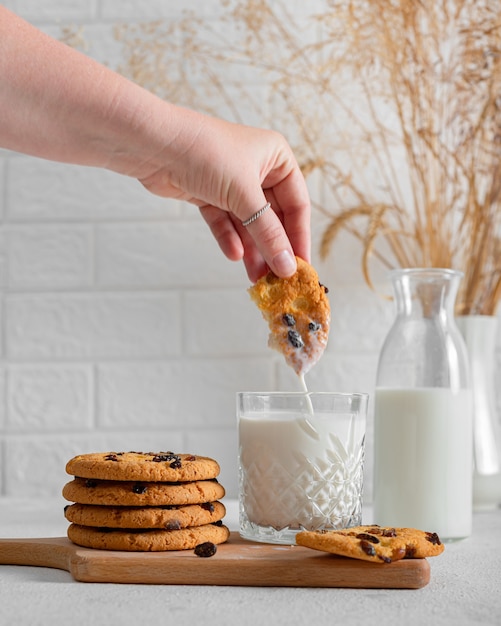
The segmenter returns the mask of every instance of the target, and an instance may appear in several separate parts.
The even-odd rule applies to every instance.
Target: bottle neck
[[[456,271],[432,268],[428,269],[397,270],[391,273],[391,277],[395,298],[396,312],[399,317],[429,318],[446,319],[454,316],[454,306],[461,277],[461,273]]]
[[[429,388],[447,388],[455,392],[468,386],[469,377],[466,351],[463,340],[455,322],[454,311],[455,301],[461,276],[460,272],[432,268],[428,269],[396,270],[390,274],[394,289],[397,312],[395,320],[386,337],[381,350],[378,364],[377,387],[406,389]]]

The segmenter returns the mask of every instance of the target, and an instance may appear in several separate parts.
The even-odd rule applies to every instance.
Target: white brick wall
[[[298,389],[298,381],[280,358],[266,347],[267,328],[246,294],[248,281],[242,266],[225,260],[195,207],[151,196],[136,182],[108,172],[53,163],[0,151],[0,357],[0,495],[58,494],[66,479],[64,464],[75,453],[113,449],[172,449],[216,456],[222,464],[221,480],[232,497],[237,494],[235,396],[237,390]],[[392,318],[392,306],[364,286],[359,267],[359,248],[347,237],[326,264],[319,261],[316,247],[322,220],[314,214],[314,260],[323,282],[329,286],[333,315],[331,338],[327,353],[307,379],[311,390],[372,391],[378,350]],[[116,68],[120,62],[119,49],[112,36],[113,23],[178,17],[183,9],[195,9],[217,18],[221,0],[121,0],[12,0],[3,3],[56,37],[64,24],[83,27],[88,53]],[[368,425],[367,485],[370,498],[372,426]],[[305,11],[306,2],[292,2],[289,10]],[[244,122],[258,122],[244,107]],[[226,107],[220,103],[221,115],[226,115]],[[312,179],[312,192],[320,193]]]

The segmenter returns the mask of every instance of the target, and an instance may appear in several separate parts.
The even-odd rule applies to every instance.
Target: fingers
[[[311,260],[311,208],[308,190],[302,174],[298,167],[291,171],[289,175],[274,186],[272,203],[277,213],[281,218],[284,229],[294,253],[308,262]]]
[[[292,169],[288,176],[276,183],[273,189],[266,189],[266,198],[271,204],[273,211],[268,210],[257,219],[246,227],[247,234],[250,234],[256,247],[269,267],[276,275],[284,278],[292,275],[296,270],[295,255],[300,257],[309,262],[311,254],[311,229],[310,225],[311,213],[309,194],[303,177],[298,167]],[[249,276],[255,276],[258,271],[257,279],[266,271],[253,260],[247,260],[244,254],[244,261],[248,270]]]
[[[244,262],[250,278],[255,282],[266,270],[266,264],[277,276],[284,277],[291,276],[297,269],[294,251],[280,218],[274,210],[268,210],[246,227],[239,225],[235,226],[245,241],[248,237],[252,238],[253,246],[245,246]],[[253,248],[259,251],[261,260],[251,253],[247,254],[248,249],[252,252]]]
[[[239,219],[227,212],[215,207],[207,205],[199,208],[201,213],[225,256],[231,260],[237,261],[242,259],[250,280],[255,282],[270,269],[277,275],[281,277],[291,276],[296,270],[295,253],[282,223],[284,217],[280,210],[278,215],[273,209],[267,211],[245,228]]]
[[[209,205],[199,207],[200,212],[210,229],[224,255],[230,260],[237,261],[241,260],[244,256],[244,245],[240,236],[237,231],[229,213],[223,210]]]
[[[204,206],[199,208],[202,215],[218,243],[220,248],[227,258],[234,261],[243,260],[249,279],[254,283],[263,275],[268,271],[268,266],[262,255],[251,236],[241,224],[239,220],[231,214],[218,208],[210,206]]]

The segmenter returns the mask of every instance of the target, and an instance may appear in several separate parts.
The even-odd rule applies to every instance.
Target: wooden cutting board
[[[74,545],[66,537],[17,539],[0,539],[0,564],[38,566],[68,570],[76,581],[108,583],[130,583],[184,585],[206,585],[304,587],[393,588],[418,589],[428,584],[430,577],[430,567],[427,559],[407,559],[388,564],[378,564],[340,557],[298,546],[285,546],[256,543],[241,539],[238,533],[232,532],[228,543],[218,546],[217,554],[208,558],[197,557],[192,550],[169,552],[141,552],[107,551],[84,548]]]

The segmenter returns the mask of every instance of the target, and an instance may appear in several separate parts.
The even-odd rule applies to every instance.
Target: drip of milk
[[[305,378],[305,374],[303,373],[299,375],[300,384],[305,394],[309,414],[312,415],[314,414],[314,410],[306,383]]]
[[[304,374],[300,374],[299,377],[300,383],[305,393],[308,393],[308,390],[305,379],[305,375]]]

